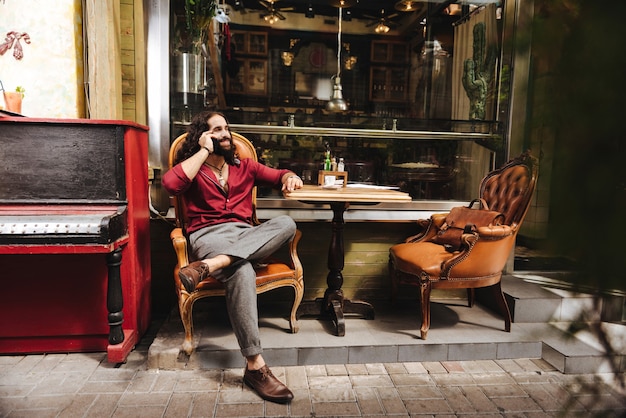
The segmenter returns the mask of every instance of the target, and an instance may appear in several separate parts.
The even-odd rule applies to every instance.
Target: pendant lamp
[[[338,32],[338,40],[337,63],[337,73],[331,77],[333,89],[331,100],[326,104],[326,110],[333,113],[340,113],[348,110],[347,102],[343,98],[341,80],[341,50],[342,46],[341,42],[342,26],[342,8],[345,3],[341,0],[339,9]]]

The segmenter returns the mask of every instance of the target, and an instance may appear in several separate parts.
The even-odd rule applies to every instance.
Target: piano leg
[[[107,308],[109,312],[108,317],[108,322],[110,327],[109,336],[109,344],[118,344],[124,341],[124,334],[122,329],[123,317],[123,299],[120,270],[122,255],[121,247],[106,255],[108,270]]]
[[[122,257],[122,248],[120,247],[107,254],[106,259],[108,270],[107,304],[108,314],[108,322],[110,327],[109,336],[109,344],[107,348],[108,360],[111,363],[120,363],[125,362],[128,355],[135,345],[137,341],[137,334],[131,330],[122,330],[122,324],[124,320],[122,311],[123,307],[123,294],[122,290],[120,269]]]

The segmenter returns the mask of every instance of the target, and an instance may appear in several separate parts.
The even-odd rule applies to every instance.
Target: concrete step
[[[511,312],[513,322],[518,323],[547,323],[553,320],[559,313],[561,309],[562,298],[538,284],[527,282],[518,277],[508,275],[502,277],[502,288],[508,305]]]
[[[502,287],[514,322],[569,322],[582,320],[587,321],[601,321],[615,323],[626,323],[626,293],[619,291],[608,291],[598,292],[591,289],[582,289],[578,291],[574,289],[574,284],[566,280],[567,276],[559,275],[554,278],[549,275],[542,275],[530,273],[515,273],[514,275],[504,276],[502,280]]]
[[[609,367],[601,347],[584,339],[571,337],[563,322],[554,322],[549,319],[562,310],[559,306],[562,297],[518,278],[507,277],[503,285],[516,305],[516,319],[510,333],[504,332],[504,322],[499,314],[479,304],[469,309],[465,300],[453,299],[434,299],[431,303],[431,328],[426,340],[420,339],[420,307],[417,301],[402,301],[393,306],[385,302],[373,301],[376,317],[372,320],[346,315],[346,336],[337,337],[331,322],[313,317],[304,317],[299,320],[300,330],[297,334],[289,334],[286,316],[289,309],[288,304],[279,304],[259,296],[260,328],[265,360],[271,365],[281,366],[327,364],[386,363],[416,361],[442,361],[487,360],[525,358],[543,358],[564,373],[591,373]],[[184,336],[183,328],[176,308],[163,324],[149,349],[148,366],[155,369],[166,369],[242,367],[243,360],[229,323],[223,300],[218,298],[198,300],[194,312],[196,350],[189,358],[179,352]],[[538,321],[531,314],[533,309],[540,312],[545,321]],[[626,352],[625,343],[621,348],[620,362]],[[533,321],[519,321],[528,317]]]

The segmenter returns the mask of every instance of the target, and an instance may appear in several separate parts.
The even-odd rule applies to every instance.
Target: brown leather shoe
[[[274,376],[268,366],[266,365],[258,370],[249,370],[246,368],[243,379],[245,383],[257,392],[261,398],[270,401],[280,403],[285,403],[291,401],[294,397],[292,392]]]
[[[200,261],[196,261],[180,269],[178,274],[182,284],[189,293],[193,292],[198,284],[210,274],[208,265]]]

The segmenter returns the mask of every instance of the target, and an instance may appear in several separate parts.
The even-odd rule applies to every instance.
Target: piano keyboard
[[[5,235],[34,235],[57,234],[88,234],[99,235],[102,228],[102,215],[95,215],[87,214],[85,215],[61,215],[31,216],[0,216],[0,234]]]

